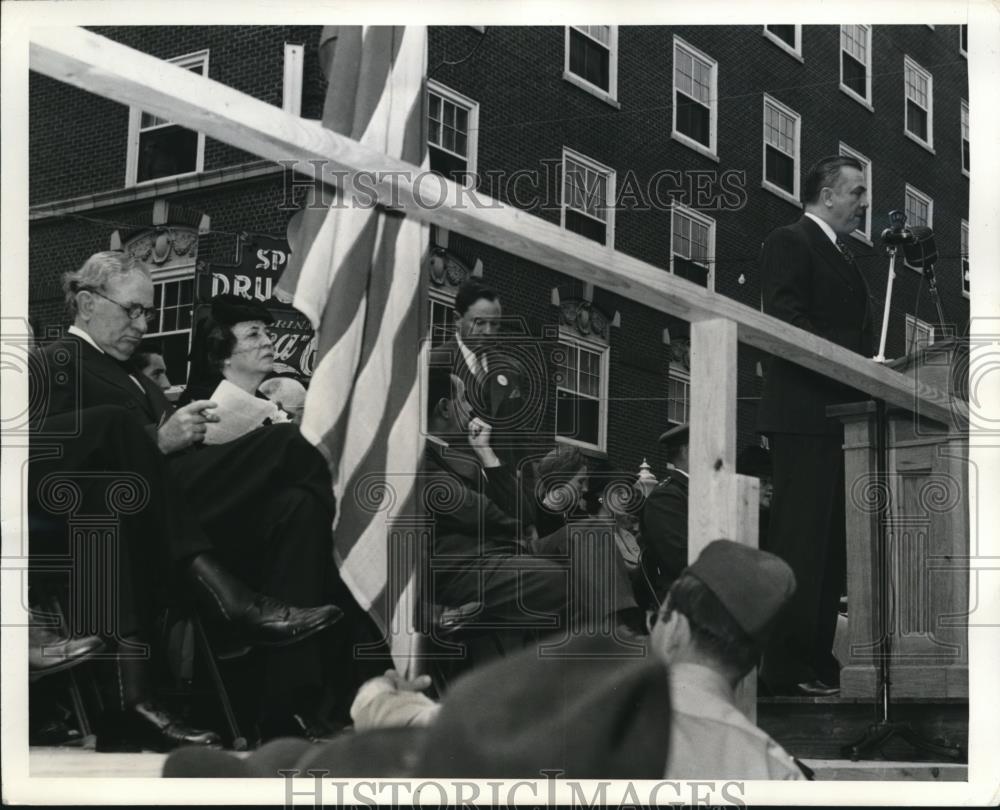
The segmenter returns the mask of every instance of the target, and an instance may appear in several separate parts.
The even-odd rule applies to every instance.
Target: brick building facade
[[[429,34],[429,132],[432,166],[446,172],[474,171],[479,190],[595,240],[595,251],[614,249],[688,278],[751,307],[760,308],[759,251],[767,232],[800,216],[799,187],[804,170],[819,157],[844,150],[868,160],[872,208],[866,234],[855,233],[851,246],[869,281],[875,313],[882,314],[887,262],[878,242],[890,208],[905,208],[934,228],[940,256],[937,267],[944,310],[960,335],[968,329],[968,285],[962,255],[967,239],[969,180],[963,146],[968,79],[960,26],[848,26],[504,27],[431,27]],[[278,167],[211,139],[198,140],[165,122],[33,73],[30,80],[30,314],[40,328],[64,323],[59,276],[94,251],[143,240],[155,256],[165,336],[175,377],[183,358],[195,261],[231,265],[242,232],[283,236],[290,216],[288,179]],[[632,472],[646,456],[659,477],[665,468],[655,439],[671,420],[685,418],[686,323],[454,234],[433,234],[462,273],[481,261],[484,279],[502,293],[506,314],[520,316],[532,334],[562,338],[552,364],[545,431],[565,433],[571,411],[587,449]],[[104,36],[197,71],[259,99],[319,119],[326,86],[318,59],[316,27],[175,27],[95,29]],[[932,323],[935,311],[917,272],[898,266],[887,356],[905,352],[907,316]],[[762,354],[741,346],[738,387],[740,444],[757,443],[754,431]],[[431,275],[431,316],[439,323],[447,314],[449,283]]]

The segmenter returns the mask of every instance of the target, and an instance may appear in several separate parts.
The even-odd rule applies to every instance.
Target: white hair
[[[77,293],[84,289],[106,291],[112,278],[126,276],[134,272],[140,273],[150,279],[149,270],[142,262],[132,256],[121,251],[105,251],[92,254],[78,270],[64,273],[62,281],[67,311],[71,320],[75,320],[78,310]]]

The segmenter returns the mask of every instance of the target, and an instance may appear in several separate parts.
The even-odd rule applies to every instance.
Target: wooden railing
[[[942,393],[832,343],[620,252],[608,249],[528,213],[479,194],[437,176],[431,183],[419,168],[391,157],[224,85],[80,28],[33,28],[30,37],[30,69],[121,103],[135,106],[262,157],[277,161],[296,161],[295,171],[332,183],[334,173],[368,172],[379,203],[391,203],[407,214],[691,322],[691,407],[689,529],[689,558],[695,558],[706,543],[722,535],[757,545],[757,479],[736,474],[737,345],[740,341],[792,361],[884,401],[945,424],[953,423],[955,403]],[[752,705],[749,690],[744,705]]]

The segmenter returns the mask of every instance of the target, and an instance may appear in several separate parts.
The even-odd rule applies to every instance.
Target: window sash
[[[611,26],[584,26],[572,25],[571,28],[579,32],[600,45],[610,50],[611,42]]]
[[[161,118],[145,111],[141,111],[139,130],[140,134],[148,131],[167,126],[174,126],[174,122]],[[190,64],[184,64],[189,60],[186,58],[182,58],[176,62],[172,60],[167,60],[179,66],[203,76],[205,75],[205,69],[207,65],[207,54],[203,54],[197,57]]]
[[[468,160],[469,109],[433,91],[429,91],[429,107],[428,116],[429,124],[428,139],[429,143],[462,159]]]
[[[796,119],[772,105],[768,104],[765,109],[765,141],[790,157],[794,159],[795,149],[795,140]]]
[[[154,306],[158,312],[158,322],[155,329],[149,328],[145,336],[151,337],[190,332],[192,325],[194,298],[194,275],[154,282]]]
[[[912,101],[926,111],[928,107],[929,76],[912,64],[907,64],[905,72],[906,81],[905,82],[907,99]]]
[[[907,192],[905,200],[905,208],[908,225],[928,226],[930,207],[929,201],[917,196],[911,192]]]
[[[797,51],[798,49],[797,36],[797,25],[778,25],[766,25],[765,28],[771,35],[779,39],[783,42],[791,49]]]
[[[567,207],[598,221],[607,224],[607,198],[608,176],[567,156],[564,161],[564,202]]]
[[[672,253],[676,256],[708,267],[710,252],[710,227],[705,224],[682,212],[674,210],[673,215],[673,239]]]
[[[841,25],[841,49],[849,54],[863,66],[867,66],[868,42],[870,30],[860,25]]]
[[[570,340],[560,339],[559,344],[564,353],[563,360],[556,366],[560,375],[556,387],[557,394],[555,434],[571,441],[599,448],[603,446],[605,413],[606,409],[602,386],[602,375],[605,371],[606,350],[595,350]],[[560,423],[560,415],[569,404],[573,404],[573,424],[568,425]],[[590,414],[595,423],[580,424],[576,421],[585,417],[585,412]],[[579,403],[584,403],[587,407],[581,408]]]
[[[454,322],[452,316],[453,304],[430,295],[429,299],[428,322],[429,338],[431,347],[435,347],[446,342],[455,331]]]
[[[706,107],[710,107],[711,99],[711,82],[713,65],[701,59],[677,42],[674,52],[674,88]]]
[[[689,422],[690,394],[690,378],[688,373],[672,365],[669,372],[667,391],[667,415],[668,421],[679,424]]]

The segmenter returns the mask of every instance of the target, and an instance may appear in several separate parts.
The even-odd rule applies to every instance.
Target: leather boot
[[[103,640],[97,636],[66,637],[62,635],[54,629],[41,623],[32,612],[29,619],[29,676],[31,681],[70,668],[87,660],[103,650],[105,646]]]
[[[220,746],[220,737],[211,731],[192,728],[171,714],[153,699],[149,684],[149,661],[119,654],[110,663],[100,682],[104,708],[97,734],[96,750],[100,752],[138,752],[144,750],[165,752],[182,745]]]
[[[298,642],[335,624],[344,614],[334,605],[305,608],[292,607],[274,598],[255,592],[228,571],[210,555],[202,553],[193,559],[187,571],[200,607],[223,624],[232,636],[230,643],[241,642],[256,646],[280,647]]]

